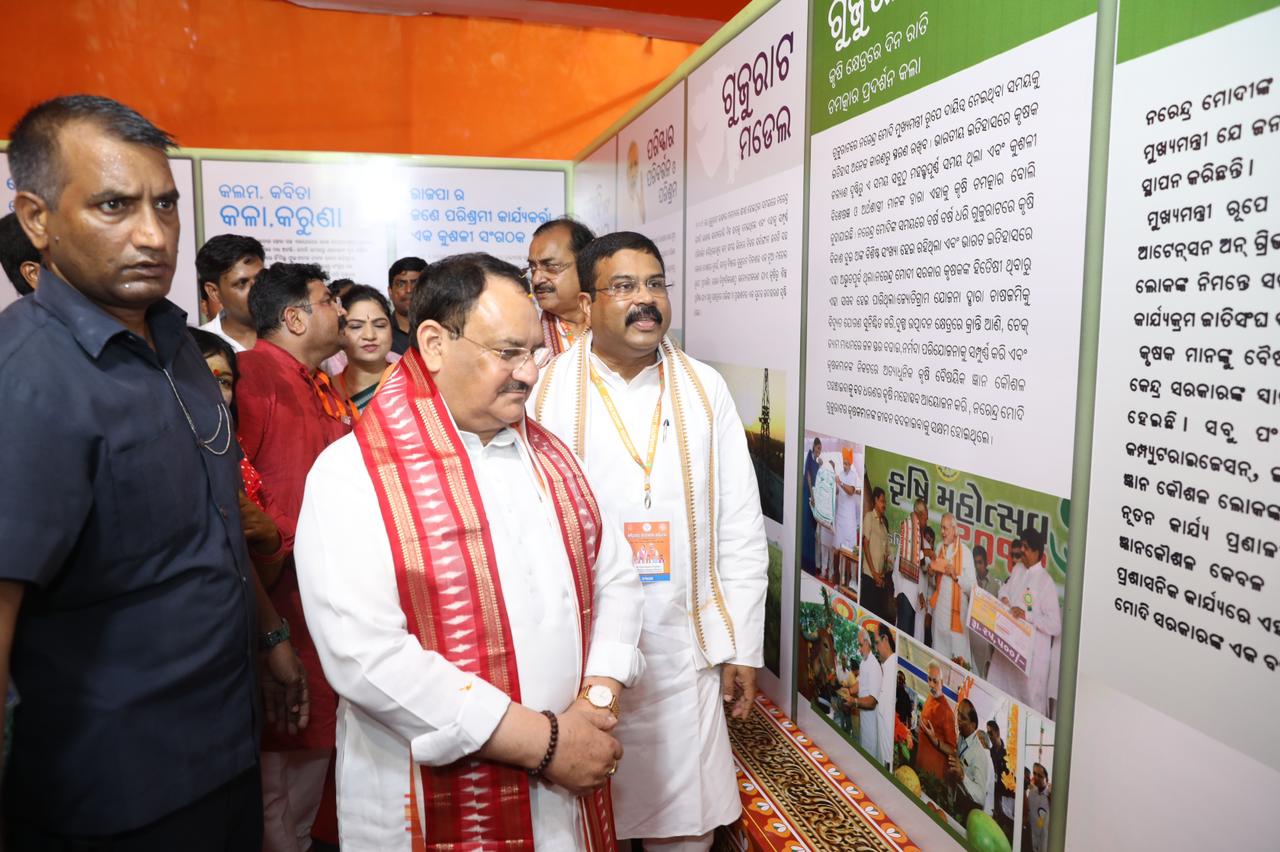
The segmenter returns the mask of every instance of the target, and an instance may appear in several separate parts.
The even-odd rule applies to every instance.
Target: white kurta
[[[1052,639],[1061,633],[1061,610],[1057,594],[1057,587],[1044,567],[1038,564],[1029,569],[1014,571],[1001,589],[1000,598],[1007,601],[1008,605],[1021,608],[1026,611],[1026,617],[1035,629],[1033,647],[1026,676],[1002,654],[997,652],[992,655],[987,678],[991,684],[1026,704],[1042,715],[1048,716],[1049,676],[1052,669]],[[1031,602],[1029,612],[1026,596],[1029,591]]]
[[[294,549],[306,617],[328,680],[338,694],[337,789],[341,845],[348,850],[409,850],[406,816],[412,762],[442,767],[479,750],[489,738],[511,703],[505,694],[426,649],[408,632],[398,593],[389,541],[374,489],[354,435],[345,436],[324,451],[309,474]],[[474,434],[462,433],[488,519],[516,660],[522,703],[532,709],[562,712],[575,700],[583,665],[572,575],[552,505],[542,497],[525,447],[506,429],[484,446]],[[606,521],[595,571],[594,623],[585,673],[633,683],[645,667],[637,650],[641,589],[616,529]],[[531,792],[534,839],[539,850],[574,850],[581,846],[575,798],[563,789],[540,781]]]
[[[835,547],[853,552],[857,550],[857,526],[859,505],[861,501],[858,493],[861,483],[855,480],[854,470],[837,473],[835,533]],[[843,486],[847,486],[854,489],[855,494],[847,494]]]
[[[215,334],[227,342],[236,354],[246,351],[243,345],[225,332],[222,327],[221,313],[203,325],[199,326],[200,329]]]
[[[967,621],[969,612],[969,597],[976,583],[976,574],[970,549],[958,541],[952,546],[961,548],[961,575],[958,580],[948,575],[935,574],[939,587],[936,605],[932,611],[932,633],[934,650],[948,660],[958,657],[972,663],[972,657],[968,635]],[[954,557],[952,549],[944,544],[937,550],[932,565],[950,565]],[[961,620],[961,629],[958,633],[952,631],[952,597],[955,593],[960,595],[959,611]]]
[[[879,755],[882,763],[891,768],[897,694],[897,654],[891,654],[882,664],[882,678],[876,711],[878,716]]]
[[[884,757],[879,751],[878,721],[879,717],[878,704],[873,709],[859,709],[859,743],[875,762],[883,763]],[[858,698],[872,697],[879,701],[882,683],[882,666],[872,653],[863,658],[859,666]]]
[[[671,579],[645,584],[644,626],[640,646],[647,664],[646,673],[624,699],[617,734],[626,751],[612,785],[618,838],[652,838],[697,836],[739,817],[740,803],[722,703],[718,668],[700,667],[689,604],[690,592],[689,531],[668,372],[658,445],[652,472],[652,508],[644,509],[643,472],[626,449],[595,386],[588,383],[584,466],[605,514],[618,524],[662,520],[671,523]],[[736,655],[729,662],[756,667],[763,665],[763,622],[768,559],[757,485],[742,424],[724,381],[712,368],[689,358],[711,404],[717,431],[717,574],[736,641]],[[627,382],[593,355],[589,356],[639,453],[646,454],[659,388],[657,363]],[[543,425],[560,435],[569,434],[575,411],[567,405],[564,410],[543,410]],[[704,472],[712,459],[692,458],[692,471]],[[704,610],[703,618],[719,618],[714,607]],[[686,427],[697,428],[706,420],[693,419]]]
[[[977,805],[990,813],[987,803],[987,796],[992,767],[989,753],[982,747],[976,730],[967,737],[961,738],[957,745],[957,756],[963,769],[962,786],[967,796]]]

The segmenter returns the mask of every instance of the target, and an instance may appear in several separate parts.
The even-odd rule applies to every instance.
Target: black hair
[[[976,728],[979,724],[979,718],[973,703],[967,698],[961,698],[956,707],[960,712],[961,716]]]
[[[654,242],[644,235],[635,232],[621,231],[600,236],[576,253],[577,271],[581,291],[589,294],[593,301],[596,297],[596,268],[601,260],[606,259],[623,250],[634,250],[650,254],[656,258],[665,275],[665,265],[661,253]]]
[[[356,304],[365,301],[374,301],[386,315],[388,319],[392,319],[394,315],[393,310],[387,298],[378,289],[365,285],[353,284],[342,298],[344,308],[349,309]],[[330,284],[330,292],[336,292],[334,285]],[[340,279],[346,281],[350,282],[350,279]]]
[[[929,526],[925,526],[921,533],[923,537],[927,538],[931,541],[936,541],[936,534],[933,528]]]
[[[264,269],[249,294],[248,304],[258,335],[262,337],[282,326],[283,311],[288,307],[308,302],[309,297],[308,283],[313,280],[326,281],[327,273],[319,265],[277,262]]]
[[[58,140],[61,130],[74,121],[90,122],[119,140],[152,148],[163,153],[176,144],[169,134],[161,130],[133,109],[110,98],[82,94],[54,98],[33,106],[14,124],[9,134],[8,160],[15,188],[38,195],[51,210],[55,208],[65,184],[65,171],[61,164]]]
[[[999,734],[1001,731],[999,724],[996,720],[992,719],[986,723],[988,728],[993,728],[996,734]]]
[[[984,546],[979,545],[972,548],[972,554],[975,559],[980,555],[983,560],[989,563],[989,556]]]
[[[392,283],[397,275],[407,271],[421,273],[425,271],[428,265],[427,261],[419,257],[413,256],[407,256],[398,259],[390,266],[388,274],[388,286]]]
[[[250,236],[231,234],[221,234],[208,239],[199,250],[195,261],[198,282],[203,293],[205,283],[218,284],[222,275],[242,260],[251,257],[265,263],[265,251],[260,241]]]
[[[533,232],[532,238],[536,238],[546,232],[558,227],[566,228],[569,232],[570,238],[570,248],[575,257],[590,243],[596,238],[594,232],[584,224],[568,216],[563,216],[540,224]]]
[[[876,487],[872,493],[872,502],[873,504],[881,497],[885,496],[885,490],[881,487]]]
[[[214,333],[195,327],[188,327],[187,331],[195,341],[201,352],[203,358],[207,360],[220,355],[226,359],[231,371],[233,387],[239,382],[240,374],[238,368],[236,353],[233,347],[222,337]],[[233,419],[237,416],[234,393],[229,409]]]
[[[333,295],[341,297],[344,290],[348,290],[357,285],[352,278],[340,278],[334,280],[329,283],[328,288]]]
[[[878,625],[878,636],[886,641],[891,651],[892,652],[896,651],[896,644],[893,636],[893,632],[887,625]]]
[[[34,291],[21,274],[21,264],[28,262],[40,263],[40,254],[25,233],[15,213],[9,213],[0,219],[0,265],[20,296],[27,296]]]
[[[1042,533],[1033,527],[1027,527],[1022,530],[1019,535],[1025,549],[1030,549],[1041,555],[1044,555],[1044,537]]]
[[[409,312],[409,331],[412,346],[418,347],[416,331],[424,321],[433,320],[455,335],[460,335],[476,302],[484,290],[487,276],[507,277],[524,292],[529,293],[528,284],[516,266],[484,253],[468,253],[447,257],[432,264],[420,282],[426,285],[415,288],[411,300]]]

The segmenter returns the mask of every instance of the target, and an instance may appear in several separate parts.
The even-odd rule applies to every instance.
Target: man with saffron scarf
[[[620,692],[644,671],[638,649],[643,594],[627,550],[601,516],[578,462],[561,442],[524,416],[524,406],[543,359],[541,327],[518,269],[486,254],[449,257],[432,266],[410,305],[413,345],[366,409],[354,432],[323,452],[308,478],[295,549],[304,605],[326,676],[339,695],[338,792],[341,846],[354,850],[499,849],[616,850],[606,784],[623,752],[613,735]]]
[[[958,538],[954,516],[950,512],[942,515],[941,526],[943,544],[929,564],[929,571],[937,574],[937,584],[928,602],[933,618],[933,649],[947,660],[961,659],[971,665],[972,657],[966,624],[969,599],[976,582],[972,553]]]

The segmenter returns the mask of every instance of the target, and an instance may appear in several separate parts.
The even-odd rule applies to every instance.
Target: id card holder
[[[670,523],[665,521],[639,521],[624,523],[624,533],[631,551],[633,564],[638,572],[642,584],[670,581],[671,573]]]

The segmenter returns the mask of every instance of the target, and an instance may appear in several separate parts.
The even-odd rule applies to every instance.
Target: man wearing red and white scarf
[[[338,694],[338,821],[344,850],[504,849],[513,852],[616,849],[607,784],[623,754],[614,736],[620,694],[645,668],[638,647],[643,601],[639,582],[620,534],[602,517],[580,467],[567,447],[524,415],[524,405],[543,359],[541,327],[517,268],[486,255],[460,255],[434,263],[410,304],[413,344],[363,413],[356,430],[323,452],[308,478],[295,549],[303,602],[326,676]]]

